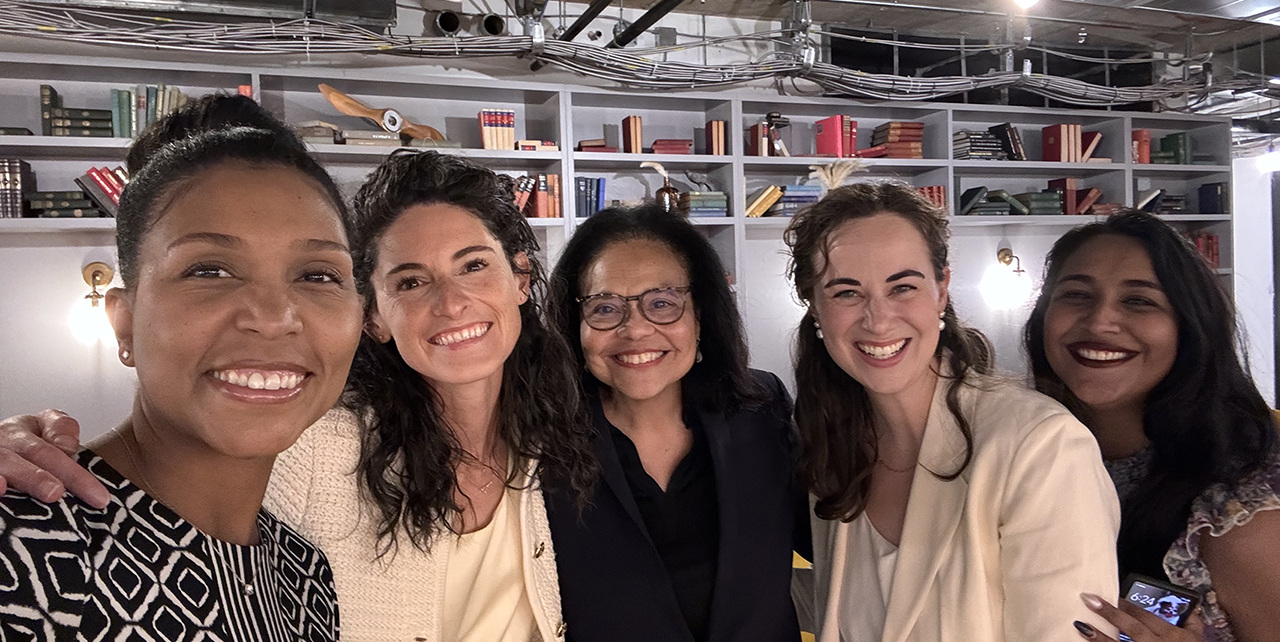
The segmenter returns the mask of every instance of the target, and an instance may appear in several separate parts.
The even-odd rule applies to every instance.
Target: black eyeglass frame
[[[688,295],[692,290],[692,286],[681,286],[679,287],[663,287],[653,288],[632,296],[626,296],[605,292],[579,297],[574,300],[580,305],[579,311],[583,321],[594,330],[603,331],[614,330],[627,322],[630,317],[632,307],[630,303],[634,301],[638,302],[644,297],[656,292],[676,292],[683,296]],[[623,301],[624,307],[620,320],[614,325],[607,327],[596,327],[589,322],[581,304],[600,298],[614,298]],[[643,305],[637,305],[641,315],[648,321],[656,325],[669,325],[677,322],[683,317],[688,303],[682,303],[680,310],[680,315],[669,321],[658,321],[650,318]]]

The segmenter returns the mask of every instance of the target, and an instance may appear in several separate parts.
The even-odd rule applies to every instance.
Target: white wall
[[[1234,284],[1239,321],[1246,339],[1250,368],[1254,379],[1264,398],[1275,408],[1274,281],[1273,277],[1272,226],[1275,210],[1272,195],[1272,177],[1269,171],[1262,171],[1258,157],[1237,159],[1233,163],[1233,204],[1235,237],[1234,242],[1235,261]]]

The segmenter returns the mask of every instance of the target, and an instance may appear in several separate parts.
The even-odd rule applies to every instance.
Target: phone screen
[[[1178,594],[1167,588],[1134,577],[1129,584],[1124,597],[1127,601],[1175,626],[1180,626],[1186,619],[1194,606],[1192,598]],[[1132,642],[1131,638],[1121,633],[1119,637],[1120,642]]]

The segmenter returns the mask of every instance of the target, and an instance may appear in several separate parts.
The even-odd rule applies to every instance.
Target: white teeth
[[[1084,349],[1077,349],[1076,352],[1083,358],[1096,361],[1117,361],[1128,357],[1130,353],[1100,350]]]
[[[215,378],[233,385],[258,390],[288,390],[296,388],[306,376],[302,374],[245,370],[222,370],[212,373]]]
[[[623,354],[617,355],[618,360],[631,365],[640,365],[654,361],[661,357],[664,353],[660,351],[648,352],[636,354]]]
[[[893,344],[882,346],[873,346],[860,343],[856,344],[859,350],[875,359],[887,359],[892,357],[902,350],[906,343],[905,338]]]
[[[491,324],[478,324],[469,328],[460,331],[444,334],[431,339],[430,342],[437,345],[446,346],[462,341],[482,336],[489,330]]]

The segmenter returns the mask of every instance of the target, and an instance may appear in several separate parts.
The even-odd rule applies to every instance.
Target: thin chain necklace
[[[904,468],[899,469],[889,465],[887,461],[882,458],[878,458],[876,462],[891,472],[904,473],[913,470],[916,466],[914,463]]]
[[[151,483],[139,461],[140,457],[135,455],[128,439],[116,428],[112,429],[120,440],[125,449],[127,457],[139,476],[146,493],[157,501],[176,514],[179,513],[155,491],[155,486]],[[251,581],[244,579],[234,567],[224,559],[218,547],[210,545],[210,556],[231,575],[241,586],[241,591],[244,596],[251,597],[257,592]],[[269,549],[274,553],[274,548]],[[271,564],[274,566],[274,559]]]

